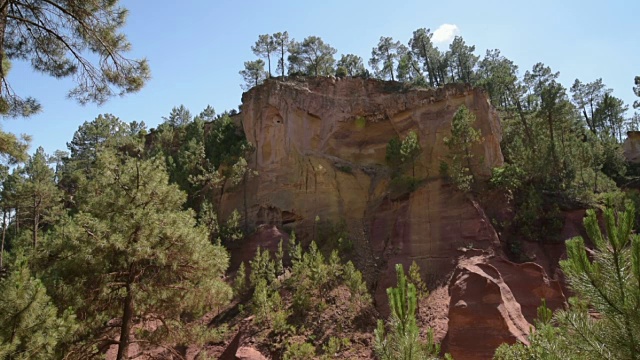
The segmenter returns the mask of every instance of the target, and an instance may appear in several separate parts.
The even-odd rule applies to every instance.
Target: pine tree
[[[585,219],[585,226],[588,236],[595,246],[594,260],[590,261],[586,251],[584,240],[579,237],[567,241],[567,260],[561,261],[561,266],[572,289],[601,315],[601,320],[594,322],[588,320],[587,311],[563,312],[559,313],[559,323],[566,321],[573,325],[571,330],[591,341],[580,345],[581,351],[596,357],[610,354],[619,359],[640,359],[640,315],[637,310],[640,306],[640,237],[632,233],[635,220],[635,209],[629,204],[625,212],[617,213],[612,209],[606,209],[603,214],[605,229],[601,232],[595,211],[589,210]]]
[[[433,35],[430,31],[430,29],[421,28],[413,32],[413,36],[409,42],[409,46],[413,54],[417,60],[421,60],[423,63],[423,68],[427,74],[430,87],[435,87],[439,85],[439,80],[437,75],[436,66],[433,60],[433,53],[438,51],[434,47],[431,39]]]
[[[53,224],[56,218],[60,213],[62,195],[55,182],[55,173],[48,165],[48,156],[44,153],[44,149],[41,146],[26,164],[22,172],[25,179],[17,192],[16,197],[18,202],[17,205],[21,210],[21,220],[25,225],[29,224],[31,233],[32,245],[34,249],[38,246],[39,233],[44,224]]]
[[[340,59],[337,63],[337,68],[344,68],[345,76],[351,76],[349,77],[359,76],[363,76],[366,74],[366,70],[364,66],[363,61],[361,57],[353,54],[343,54]]]
[[[274,52],[278,51],[278,45],[275,41],[274,36],[267,34],[259,35],[259,37],[255,44],[251,48],[254,54],[267,59],[268,71],[268,77],[271,78],[271,56]],[[244,66],[246,67],[247,62]]]
[[[473,128],[475,120],[475,116],[466,106],[462,105],[454,115],[451,126],[451,137],[446,137],[444,140],[445,145],[449,148],[450,153],[448,157],[450,162],[441,162],[441,172],[452,179],[455,185],[462,191],[470,191],[473,179],[473,175],[471,171],[471,160],[473,157],[471,150],[473,146],[481,141],[481,136],[480,131]]]
[[[409,268],[408,279],[416,288],[418,299],[419,300],[423,299],[430,295],[426,283],[422,279],[420,272],[420,268],[414,260]]]
[[[406,167],[410,165],[412,170],[412,175],[415,179],[415,162],[421,153],[422,151],[419,142],[418,136],[416,132],[410,131],[404,139],[400,140],[399,136],[394,137],[388,142],[386,150],[386,161],[391,168],[392,172],[392,177],[396,177],[403,173]]]
[[[127,10],[119,6],[117,0],[103,1],[98,0],[70,1],[47,1],[29,2],[14,0],[5,0],[0,3],[0,64],[0,114],[7,114],[11,116],[28,116],[38,112],[41,106],[34,98],[23,98],[14,92],[7,79],[8,68],[6,59],[26,60],[34,70],[59,78],[71,77],[78,85],[67,94],[82,103],[94,102],[100,104],[113,96],[139,91],[150,77],[149,68],[146,59],[129,59],[124,56],[131,48],[126,36],[120,32],[126,21]]]
[[[0,334],[0,359],[22,360],[31,359],[56,359],[61,358],[59,346],[65,341],[69,340],[76,328],[75,318],[70,310],[64,311],[61,315],[47,294],[45,288],[40,281],[32,276],[23,257],[19,256],[8,277],[0,281]]]
[[[383,360],[412,360],[436,358],[440,350],[438,346],[433,343],[432,337],[430,337],[431,342],[425,344],[420,339],[420,331],[416,323],[417,297],[417,291],[415,285],[407,281],[402,264],[396,264],[397,280],[397,288],[387,288],[387,294],[389,301],[389,305],[391,312],[389,323],[389,330],[387,334],[385,331],[385,326],[383,321],[379,319],[377,328],[375,331],[375,350],[378,357]]]
[[[264,70],[264,61],[260,59],[253,61],[248,61],[244,63],[244,69],[238,73],[242,76],[245,83],[240,86],[246,91],[260,84],[264,81],[266,77],[266,73]]]
[[[452,73],[454,81],[461,82],[470,83],[474,80],[474,70],[479,57],[473,54],[475,50],[475,46],[467,46],[462,37],[456,36],[450,45],[450,49],[448,54],[451,61],[450,65],[453,69]]]
[[[246,274],[245,263],[242,261],[236,273],[233,286],[234,296],[240,297],[244,295],[247,291],[247,278]]]
[[[101,114],[91,121],[85,121],[75,132],[71,141],[66,144],[70,154],[69,158],[65,162],[65,173],[63,176],[68,177],[63,181],[67,187],[73,171],[79,171],[83,174],[76,174],[76,180],[78,175],[87,175],[91,170],[96,160],[98,154],[104,147],[117,147],[123,144],[125,138],[128,133],[129,128],[128,124],[111,114]]]
[[[139,323],[144,327],[144,320],[159,320],[161,325],[137,334],[137,338],[169,346],[181,341],[189,334],[181,317],[185,314],[198,314],[222,305],[231,297],[231,289],[221,280],[229,260],[223,247],[210,244],[206,229],[196,226],[193,212],[181,210],[186,197],[176,186],[168,184],[168,178],[162,159],[141,160],[106,151],[99,155],[96,164],[96,175],[81,190],[79,197],[79,213],[62,222],[51,236],[51,240],[47,247],[47,255],[57,259],[53,265],[42,270],[54,288],[57,302],[63,305],[73,305],[80,317],[82,326],[79,338],[87,340],[75,345],[74,356],[83,357],[100,342],[112,319],[117,319],[119,339],[113,341],[118,344],[118,360],[126,357],[133,325]]]
[[[306,67],[306,74],[312,76],[326,76],[334,74],[334,68],[335,60],[334,56],[337,50],[326,43],[319,37],[314,36],[309,36],[302,41],[299,45],[299,55],[303,60]]]
[[[408,135],[403,140],[400,149],[401,158],[403,163],[411,166],[412,172],[412,177],[415,178],[415,162],[421,153],[422,151],[417,133],[414,131],[410,131]]]
[[[285,64],[285,54],[290,44],[289,35],[287,31],[282,32],[278,32],[272,35],[276,49],[280,56],[278,60],[277,69],[280,73],[282,79],[284,79],[286,67]]]
[[[640,76],[636,76],[634,79],[634,83],[635,85],[633,88],[634,94],[638,97],[640,97]],[[633,106],[635,108],[640,108],[640,100],[635,100]]]
[[[378,45],[372,49],[369,65],[373,68],[375,76],[381,79],[387,79],[389,78],[393,81],[395,81],[394,70],[400,57],[399,51],[403,46],[400,41],[393,42],[393,38],[381,36]]]

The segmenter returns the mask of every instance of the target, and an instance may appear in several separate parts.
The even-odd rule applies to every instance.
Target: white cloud
[[[457,25],[453,24],[443,24],[434,31],[432,41],[435,43],[448,43],[452,41],[455,36],[459,34],[459,29]]]

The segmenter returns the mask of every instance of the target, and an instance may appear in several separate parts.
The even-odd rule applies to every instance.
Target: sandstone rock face
[[[271,249],[284,234],[277,229],[294,229],[299,239],[325,241],[319,235],[319,228],[341,223],[352,239],[357,264],[375,286],[374,299],[383,315],[387,313],[385,288],[395,285],[395,263],[403,263],[406,269],[415,260],[422,269],[424,277],[435,282],[450,279],[438,296],[449,296],[448,313],[438,319],[449,318],[443,346],[457,359],[491,358],[496,347],[503,341],[525,341],[541,297],[547,298],[549,307],[556,308],[565,303],[560,285],[548,279],[544,268],[534,264],[517,265],[501,259],[500,241],[482,207],[473,199],[443,181],[439,174],[440,162],[449,155],[443,139],[451,134],[451,119],[460,105],[466,105],[476,116],[474,127],[481,131],[483,141],[473,146],[472,172],[478,180],[488,179],[493,167],[502,165],[500,122],[483,91],[462,85],[450,85],[434,90],[405,89],[398,83],[373,80],[316,78],[299,82],[270,80],[244,94],[240,120],[249,141],[256,147],[249,164],[258,173],[243,184],[225,192],[219,205],[222,219],[236,209],[245,216],[252,228],[260,230],[249,241],[251,250],[232,252],[232,265],[248,259],[257,245]],[[385,159],[387,143],[395,136],[403,138],[411,131],[417,132],[422,151],[415,165],[415,178],[420,181],[415,191],[394,193]]]
[[[440,180],[439,165],[449,153],[442,140],[450,135],[451,119],[460,105],[466,105],[476,116],[475,127],[481,131],[484,142],[473,147],[473,173],[480,178],[488,178],[493,167],[502,165],[503,159],[500,148],[501,132],[500,122],[483,92],[465,85],[449,85],[436,90],[404,90],[399,83],[359,79],[315,78],[300,82],[284,82],[272,80],[243,94],[241,122],[248,139],[255,146],[250,165],[259,173],[245,184],[225,193],[220,204],[222,218],[236,208],[248,218],[253,227],[264,224],[294,229],[301,239],[317,238],[317,228],[331,224],[343,223],[354,241],[357,252],[362,258],[362,265],[376,266],[396,258],[418,261],[430,273],[445,273],[453,268],[451,257],[458,247],[474,242],[496,245],[497,237],[480,208],[464,196]],[[394,199],[389,196],[389,169],[385,162],[386,146],[393,136],[405,137],[411,130],[418,134],[422,152],[415,166],[415,177],[424,183],[416,191]]]
[[[515,264],[498,257],[476,256],[461,260],[451,278],[449,285],[449,293],[450,297],[448,331],[442,346],[456,359],[492,359],[495,349],[502,343],[527,342],[527,337],[537,315],[536,310],[544,297],[548,307],[554,310],[563,306],[565,299],[559,283],[548,278],[541,266],[533,263]]]
[[[236,353],[235,355],[236,359],[241,360],[266,360],[268,359],[257,350],[253,348],[249,347],[240,347]]]
[[[627,160],[632,163],[640,163],[640,131],[628,131],[627,134],[627,139],[624,140],[623,147],[624,155]]]

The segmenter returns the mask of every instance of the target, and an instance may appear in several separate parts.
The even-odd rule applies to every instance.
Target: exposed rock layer
[[[546,299],[546,303],[549,308],[556,309],[563,306],[565,298],[558,281],[550,280],[542,267],[534,263],[514,264],[499,257],[473,256],[461,259],[449,282],[449,292],[450,300],[448,316],[448,331],[443,343],[445,350],[451,353],[455,359],[490,359],[498,346],[505,342],[512,343],[516,341],[527,343],[527,336],[537,315],[537,309],[541,304],[541,299]]]
[[[624,157],[630,162],[635,164],[640,163],[640,131],[627,131],[627,137],[623,144],[623,149]]]
[[[258,173],[243,184],[225,192],[219,205],[223,217],[238,208],[253,229],[261,225],[295,230],[300,239],[325,241],[319,235],[319,229],[342,223],[354,245],[356,261],[369,280],[376,285],[374,297],[382,313],[386,312],[386,288],[395,285],[394,264],[401,263],[407,268],[415,260],[431,284],[441,283],[451,275],[447,288],[450,297],[448,331],[444,344],[458,359],[488,357],[501,341],[525,341],[540,297],[551,297],[551,307],[561,306],[564,300],[560,286],[548,279],[543,268],[534,264],[516,265],[500,259],[500,241],[488,218],[478,203],[442,180],[439,174],[440,162],[447,159],[448,151],[443,139],[451,135],[451,118],[461,105],[465,105],[477,116],[473,126],[481,132],[483,141],[472,148],[472,171],[477,180],[488,179],[493,167],[502,165],[500,122],[483,91],[463,85],[449,85],[436,90],[406,89],[398,83],[373,80],[318,78],[299,82],[270,80],[244,94],[240,120],[249,141],[256,147],[249,164]],[[385,161],[387,143],[395,136],[404,137],[411,131],[417,132],[422,151],[411,172],[420,183],[415,191],[392,191],[389,169]],[[277,243],[270,237],[266,248]],[[470,339],[479,335],[480,342]],[[470,251],[478,256],[470,257]]]
[[[475,242],[497,245],[497,237],[480,208],[466,197],[442,182],[439,176],[440,162],[446,159],[448,151],[442,140],[450,135],[451,119],[460,105],[467,105],[476,116],[475,127],[480,130],[484,141],[473,147],[473,173],[479,178],[488,178],[492,167],[501,165],[503,160],[499,144],[501,137],[500,123],[483,92],[463,85],[451,85],[435,90],[404,90],[401,84],[374,80],[317,78],[301,82],[283,82],[272,80],[244,94],[241,121],[248,139],[256,148],[250,164],[259,173],[244,185],[225,193],[221,206],[223,216],[238,208],[247,217],[252,226],[266,224],[293,228],[304,237],[317,237],[317,227],[345,222],[360,254],[368,260],[385,260],[384,253],[407,260],[421,260],[436,272],[446,272],[441,263],[449,263],[456,248]],[[389,171],[385,161],[386,146],[393,136],[405,137],[412,130],[418,133],[422,152],[415,166],[415,177],[424,182],[417,191],[394,198],[389,196]]]

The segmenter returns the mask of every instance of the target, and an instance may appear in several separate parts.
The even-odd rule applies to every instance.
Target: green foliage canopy
[[[0,36],[3,40],[0,49],[1,66],[0,71],[0,113],[12,116],[28,116],[41,110],[37,100],[29,97],[24,99],[14,92],[7,79],[7,72],[5,58],[9,60],[28,60],[34,70],[59,78],[72,77],[77,85],[68,95],[83,104],[90,102],[101,104],[113,96],[139,91],[150,77],[149,68],[146,59],[129,59],[124,55],[132,47],[120,30],[125,24],[127,11],[118,5],[118,0],[106,1],[95,0],[79,1],[48,1],[28,2],[16,0],[6,0],[0,7]],[[91,61],[87,54],[95,55],[97,61]]]

